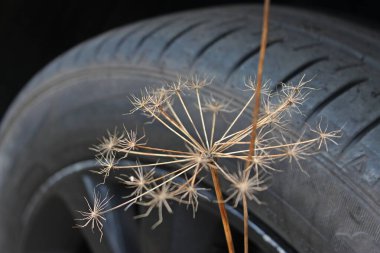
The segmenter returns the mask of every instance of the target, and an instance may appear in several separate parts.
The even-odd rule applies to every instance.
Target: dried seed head
[[[204,98],[204,105],[201,109],[205,112],[210,112],[216,114],[220,113],[218,112],[231,113],[235,111],[236,110],[231,109],[230,106],[231,101],[219,100],[216,99],[212,96]]]
[[[102,137],[100,143],[92,148],[90,149],[96,151],[99,155],[103,155],[108,156],[114,153],[116,147],[117,148],[118,148],[121,142],[124,137],[124,133],[119,134],[116,128],[115,129],[113,133],[112,133],[108,131],[106,136]]]
[[[299,107],[303,104],[313,88],[307,86],[305,85],[311,81],[312,80],[304,81],[303,80],[305,76],[306,75],[304,75],[296,86],[294,86],[287,84],[282,84],[282,103],[288,108],[287,111],[290,116],[292,111],[302,114],[302,113]]]
[[[319,123],[316,128],[317,129],[312,129],[310,130],[318,135],[318,149],[321,149],[322,145],[325,147],[326,151],[328,151],[328,142],[331,142],[335,144],[336,145],[338,145],[338,143],[334,140],[341,137],[342,136],[341,133],[342,129],[335,130],[331,131],[328,131],[328,125],[326,124],[325,128],[322,128],[321,123],[322,125],[322,118]]]
[[[268,80],[264,82],[261,87],[261,97],[262,95],[264,99],[269,98],[271,93],[270,90],[270,80]],[[248,77],[250,78],[246,79],[244,83],[247,88],[247,90],[252,90],[254,95],[256,92],[257,87],[256,78],[252,79],[252,77]]]
[[[254,200],[260,204],[260,200],[256,197],[256,193],[267,189],[267,186],[265,186],[265,180],[261,179],[256,175],[250,175],[240,168],[238,168],[238,172],[230,174],[224,174],[226,179],[231,183],[230,189],[227,192],[231,192],[228,197],[225,201],[228,201],[234,198],[235,199],[234,204],[236,208],[240,201],[242,201],[244,195],[250,200]]]
[[[170,97],[171,99],[171,97],[167,90],[163,88],[161,88],[152,91],[150,97],[149,96],[149,101],[145,108],[145,112],[149,114],[156,114],[161,112],[165,106],[166,103],[171,103]]]
[[[209,199],[199,191],[204,191],[209,189],[203,188],[199,188],[198,186],[202,179],[198,180],[199,181],[193,183],[192,179],[188,180],[186,176],[186,183],[182,184],[179,188],[179,193],[181,201],[187,205],[187,207],[191,206],[193,211],[193,218],[195,218],[195,215],[197,211],[199,203],[198,202],[198,197],[201,197],[205,199]]]
[[[280,171],[273,167],[273,158],[267,153],[263,151],[257,150],[255,150],[255,154],[252,158],[251,164],[252,162],[252,168],[254,168],[256,172],[263,170],[264,171],[267,173],[269,173],[272,171]]]
[[[282,148],[283,152],[283,156],[284,157],[280,158],[280,161],[284,160],[288,160],[290,164],[296,163],[297,167],[303,172],[306,173],[302,168],[300,161],[305,160],[307,156],[309,156],[313,154],[312,149],[314,142],[310,142],[304,141],[303,142],[301,138],[299,140],[291,144],[285,144]],[[292,143],[287,141],[286,141],[284,137],[283,136],[284,143]]]
[[[188,82],[187,80],[183,80],[180,76],[177,80],[178,81],[173,82],[170,84],[168,86],[166,90],[167,90],[172,93],[179,93],[177,94],[184,92],[182,91],[188,90]]]
[[[114,154],[111,154],[106,156],[102,155],[97,157],[96,159],[98,163],[101,167],[99,171],[93,171],[98,174],[103,175],[104,179],[103,183],[105,183],[106,178],[108,177],[111,171],[114,167],[116,165],[115,156]]]
[[[212,79],[206,79],[208,78],[200,79],[199,77],[195,76],[189,81],[187,85],[188,89],[197,90],[199,90],[206,86],[211,84],[212,83]]]
[[[182,201],[175,195],[179,193],[176,191],[177,187],[173,182],[168,182],[159,187],[154,190],[149,192],[150,193],[144,196],[150,200],[146,201],[140,201],[136,203],[143,206],[145,206],[148,208],[146,212],[142,214],[134,217],[137,219],[147,217],[155,207],[156,209],[157,207],[159,219],[152,227],[152,230],[162,223],[163,219],[163,208],[164,206],[169,213],[174,213],[169,204],[170,199],[181,203]],[[152,184],[155,185],[155,183]]]
[[[194,215],[198,206],[199,189],[196,182],[201,171],[210,168],[217,168],[231,184],[230,194],[227,200],[234,199],[235,207],[243,198],[253,199],[260,203],[255,194],[266,189],[265,180],[262,175],[274,171],[272,165],[274,161],[285,160],[296,163],[301,170],[300,160],[305,159],[307,155],[311,155],[311,148],[318,144],[319,148],[330,141],[335,143],[334,139],[339,136],[339,131],[328,132],[319,125],[313,132],[319,136],[317,138],[294,141],[284,139],[279,143],[276,137],[278,133],[272,134],[273,126],[279,126],[285,128],[283,118],[294,110],[298,111],[311,89],[305,85],[308,81],[301,80],[297,86],[284,85],[272,95],[266,87],[268,82],[264,86],[264,95],[262,101],[264,108],[259,116],[257,124],[254,156],[248,157],[252,124],[243,120],[245,114],[255,97],[256,86],[252,80],[248,81],[247,86],[252,91],[250,97],[235,116],[226,124],[220,125],[220,117],[216,117],[217,113],[233,111],[227,107],[230,103],[226,101],[219,101],[212,96],[203,100],[202,88],[211,82],[207,80],[201,80],[195,76],[190,82],[180,80],[164,88],[152,90],[145,89],[140,98],[133,97],[132,102],[135,110],[140,110],[146,115],[154,119],[178,139],[184,142],[188,150],[178,149],[171,150],[160,147],[151,147],[142,142],[145,136],[137,137],[136,131],[126,131],[121,135],[116,134],[107,136],[102,140],[102,145],[98,150],[102,155],[98,157],[103,167],[98,173],[107,177],[115,164],[115,155],[125,158],[130,154],[143,157],[148,161],[154,161],[143,165],[117,165],[117,169],[135,169],[132,174],[119,176],[119,180],[129,188],[134,189],[129,199],[110,210],[135,204],[146,206],[147,211],[135,218],[140,218],[148,216],[152,210],[157,209],[159,217],[153,228],[162,223],[162,214],[164,207],[171,214],[170,201],[174,201],[192,206]],[[247,170],[238,168],[235,174],[230,173],[221,167],[221,162],[228,161],[242,161],[250,166]],[[158,178],[153,178],[153,170],[145,171],[141,167],[168,166],[174,165],[178,168]],[[192,178],[181,185],[173,183],[174,179],[188,173],[192,174]],[[193,90],[191,98],[183,95],[184,91],[189,89]],[[196,101],[195,108],[190,108],[190,101]],[[212,119],[207,118],[206,112],[212,112]],[[222,133],[216,132],[222,128],[226,127]],[[275,105],[273,101],[280,102]]]
[[[151,95],[146,88],[144,92],[143,90],[140,97],[132,95],[130,99],[131,102],[134,107],[135,108],[131,109],[130,113],[133,113],[139,110],[145,112],[148,105],[149,105],[151,97]]]
[[[125,197],[137,196],[141,196],[145,190],[149,190],[149,185],[153,179],[154,173],[154,168],[153,168],[148,171],[144,171],[139,162],[135,162],[139,167],[133,169],[133,175],[128,176],[128,175],[123,174],[116,178],[120,180],[120,182],[123,184],[128,188],[131,188],[135,190],[129,195]],[[142,200],[142,196],[140,199],[138,200]]]
[[[109,202],[112,198],[108,198],[108,194],[102,199],[100,193],[96,193],[94,189],[93,200],[93,205],[92,207],[86,197],[83,198],[85,199],[88,209],[88,211],[77,211],[81,216],[82,214],[82,218],[78,218],[74,220],[85,222],[82,224],[76,224],[77,229],[78,228],[82,228],[86,227],[91,224],[91,228],[93,232],[95,225],[98,230],[101,236],[100,237],[100,241],[102,240],[103,234],[103,226],[102,222],[106,221],[106,219],[103,215],[102,213],[106,208]]]
[[[125,155],[127,155],[129,151],[137,149],[139,145],[144,145],[147,143],[142,141],[145,137],[145,134],[140,137],[137,137],[137,131],[132,131],[134,130],[128,131],[126,130],[124,134],[124,138],[118,142],[121,148],[121,150],[118,150],[125,153]]]

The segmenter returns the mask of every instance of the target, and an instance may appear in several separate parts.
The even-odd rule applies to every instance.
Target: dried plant
[[[80,222],[82,222],[82,224],[77,224],[76,227],[80,228],[84,228],[90,225],[92,230],[93,232],[95,228],[96,225],[96,227],[100,233],[100,240],[102,239],[103,235],[102,228],[103,230],[103,222],[107,220],[106,219],[103,215],[103,213],[109,203],[110,199],[112,198],[108,198],[108,194],[103,198],[102,198],[100,193],[97,193],[94,189],[93,200],[93,206],[91,206],[87,198],[85,196],[84,198],[86,202],[88,209],[88,211],[78,211],[78,213],[83,217],[75,219]]]
[[[102,175],[105,183],[112,170],[125,171],[125,174],[118,175],[117,179],[133,192],[125,197],[126,201],[116,206],[105,209],[108,200],[100,200],[99,196],[94,197],[94,207],[89,207],[89,212],[80,212],[84,217],[85,223],[78,226],[83,227],[91,224],[92,229],[96,226],[101,232],[105,213],[123,207],[128,207],[134,204],[146,206],[148,210],[136,218],[147,217],[156,207],[160,219],[152,227],[158,226],[162,221],[163,210],[173,213],[169,203],[176,202],[192,207],[194,214],[197,210],[199,196],[203,196],[198,185],[204,176],[211,172],[220,209],[225,213],[224,202],[233,199],[235,207],[246,198],[260,203],[256,193],[267,189],[266,176],[276,171],[275,167],[276,161],[286,160],[302,169],[301,161],[327,145],[328,140],[335,144],[334,138],[339,137],[339,131],[328,131],[319,124],[315,129],[305,129],[305,133],[299,138],[293,140],[285,137],[288,122],[286,118],[295,113],[299,113],[299,107],[306,99],[312,89],[306,85],[310,82],[302,78],[297,85],[283,84],[281,91],[275,94],[263,93],[261,103],[266,107],[270,104],[270,109],[262,111],[258,119],[254,154],[248,157],[252,125],[249,121],[242,127],[243,119],[255,97],[256,88],[253,84],[249,84],[251,95],[240,109],[231,101],[220,100],[210,95],[206,86],[211,85],[210,80],[195,78],[189,80],[180,80],[156,90],[145,89],[140,97],[132,97],[133,108],[131,113],[141,112],[150,119],[154,119],[156,124],[161,124],[173,135],[184,143],[182,149],[175,150],[149,146],[144,134],[140,137],[137,132],[128,130],[109,132],[93,150],[97,151],[100,168],[96,173]],[[219,174],[231,185],[224,201],[219,185]],[[154,169],[158,166],[171,167],[166,174],[155,176]],[[121,160],[137,158],[144,163],[121,165]],[[230,120],[225,120],[217,116],[224,113]],[[225,229],[226,233],[230,230],[226,219]],[[174,180],[182,176],[185,179],[181,182]],[[250,165],[246,169],[243,164],[248,161]]]
[[[328,142],[336,143],[335,139],[340,137],[340,130],[328,131],[320,121],[315,129],[305,129],[302,135],[295,139],[284,137],[290,135],[287,131],[290,117],[295,113],[301,113],[300,107],[313,89],[306,84],[310,83],[302,78],[297,85],[285,84],[275,94],[270,93],[269,82],[262,84],[262,77],[267,38],[270,0],[265,0],[262,36],[256,82],[248,78],[246,86],[251,95],[240,109],[230,101],[221,100],[209,94],[206,87],[211,84],[211,80],[195,78],[188,80],[179,80],[167,86],[151,90],[145,87],[140,96],[133,96],[131,100],[133,107],[130,113],[142,112],[147,118],[149,123],[158,123],[165,127],[168,132],[183,142],[182,148],[174,150],[161,147],[149,146],[144,134],[140,136],[134,131],[110,132],[92,149],[98,153],[97,158],[101,167],[96,173],[103,175],[103,184],[113,170],[122,170],[127,172],[116,178],[133,192],[123,198],[127,200],[116,206],[106,209],[108,202],[107,198],[102,200],[94,192],[94,204],[92,208],[86,198],[89,212],[78,211],[84,217],[77,220],[85,222],[77,226],[82,228],[91,225],[92,230],[96,226],[101,235],[106,213],[122,207],[126,210],[132,205],[136,204],[147,207],[146,212],[135,217],[140,218],[148,216],[156,207],[159,219],[152,228],[157,227],[163,220],[163,209],[172,214],[171,202],[177,202],[192,208],[194,217],[198,207],[198,197],[205,197],[201,192],[204,188],[198,187],[204,176],[211,175],[224,229],[229,253],[235,252],[228,218],[224,203],[231,200],[236,208],[242,202],[244,217],[244,252],[248,253],[248,211],[247,200],[254,200],[259,203],[258,193],[268,188],[267,182],[268,176],[277,171],[275,165],[277,161],[287,161],[303,171],[301,161],[323,148],[327,149]],[[219,180],[219,173],[230,185],[224,200]],[[155,177],[154,170],[157,166],[170,167],[166,174]],[[121,165],[120,161],[127,159],[132,160],[138,158],[146,162],[132,165]],[[241,127],[246,122],[243,118],[253,103],[251,122]],[[224,114],[231,116],[228,121]],[[178,181],[179,176],[185,180]]]

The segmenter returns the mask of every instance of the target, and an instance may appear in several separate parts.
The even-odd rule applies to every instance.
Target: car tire
[[[57,200],[40,223],[32,225],[26,217],[32,212],[44,188],[61,170],[79,162],[93,159],[94,153],[88,149],[108,130],[124,125],[128,128],[141,128],[144,124],[144,117],[139,115],[123,116],[130,108],[128,96],[147,86],[157,87],[180,76],[214,76],[213,94],[238,102],[247,95],[243,92],[245,78],[253,76],[257,68],[262,12],[261,6],[237,5],[178,13],[143,21],[113,30],[83,43],[57,58],[33,78],[16,99],[2,122],[0,134],[0,245],[3,252],[30,252],[24,247],[28,243],[37,249],[40,241],[30,242],[22,238],[37,226],[45,226],[48,236],[65,221],[70,222],[75,206],[69,206],[67,215],[61,217],[61,223],[54,223],[56,209],[66,205]],[[380,85],[380,38],[378,33],[340,19],[304,10],[273,6],[271,11],[269,36],[263,77],[271,80],[271,88],[275,93],[277,84],[284,82],[298,82],[303,75],[312,79],[311,86],[316,89],[302,107],[303,116],[295,116],[289,126],[289,135],[296,138],[304,124],[317,124],[321,118],[326,119],[330,127],[336,129],[343,127],[343,135],[338,145],[305,161],[303,165],[309,176],[283,162],[275,166],[284,171],[274,176],[270,190],[259,195],[265,205],[250,204],[250,210],[256,219],[267,227],[289,247],[289,252],[315,252],[374,253],[380,251],[380,126]],[[158,127],[149,130],[155,134],[149,141],[154,145],[168,141],[162,129]],[[81,194],[67,189],[65,193],[76,194],[74,203],[82,201]],[[68,252],[74,252],[75,245],[67,248]],[[181,144],[170,140],[170,146]],[[75,242],[80,239],[68,236]]]

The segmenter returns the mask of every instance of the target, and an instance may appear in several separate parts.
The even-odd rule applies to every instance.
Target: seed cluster
[[[163,125],[166,130],[183,142],[183,148],[177,150],[149,146],[144,134],[139,135],[136,131],[127,130],[110,132],[92,149],[96,151],[100,167],[97,173],[102,175],[105,183],[112,170],[122,170],[124,174],[119,175],[117,179],[124,185],[132,190],[123,203],[106,209],[105,205],[108,201],[95,194],[97,206],[90,208],[89,212],[80,212],[85,223],[78,226],[83,227],[94,223],[101,232],[104,213],[123,207],[127,208],[135,204],[147,207],[146,212],[135,217],[140,218],[148,216],[154,209],[158,210],[158,220],[152,227],[157,227],[163,220],[162,210],[172,213],[171,203],[176,202],[192,207],[194,216],[197,210],[199,198],[206,198],[202,191],[207,190],[199,186],[202,179],[212,171],[222,176],[230,185],[225,201],[233,200],[235,208],[244,198],[260,203],[257,194],[267,189],[267,182],[270,175],[279,170],[274,165],[279,161],[287,161],[302,170],[301,161],[323,148],[327,149],[328,141],[336,144],[335,139],[341,136],[339,130],[329,131],[319,123],[315,129],[305,129],[304,133],[296,140],[285,137],[289,121],[289,117],[295,113],[301,113],[300,107],[312,90],[302,78],[297,85],[284,84],[275,92],[270,92],[268,82],[264,85],[261,93],[263,109],[257,123],[257,134],[253,157],[248,157],[252,124],[243,118],[255,97],[256,86],[254,81],[249,80],[246,85],[249,98],[240,108],[231,101],[221,100],[209,94],[206,87],[211,85],[211,80],[194,78],[189,80],[180,80],[161,88],[153,90],[145,89],[140,96],[133,96],[131,100],[133,107],[131,113],[142,112],[152,122]],[[154,169],[158,166],[168,167],[166,174],[157,176]],[[137,164],[122,165],[121,161],[127,159],[135,159]],[[140,163],[139,161],[154,161]],[[185,180],[175,180],[180,177]],[[248,162],[249,166],[243,167]],[[245,121],[245,126],[241,127]]]

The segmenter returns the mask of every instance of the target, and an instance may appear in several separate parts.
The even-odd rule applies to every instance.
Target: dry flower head
[[[213,96],[208,95],[206,87],[211,84],[211,80],[205,80],[198,77],[188,80],[181,79],[157,90],[144,89],[140,96],[131,96],[133,108],[130,113],[140,112],[154,120],[155,124],[161,124],[172,134],[183,142],[183,148],[178,150],[149,146],[144,135],[139,136],[136,131],[126,130],[122,133],[108,134],[95,149],[98,153],[101,169],[97,172],[106,178],[110,176],[110,170],[124,171],[126,174],[117,178],[133,192],[126,196],[126,200],[118,205],[106,210],[98,208],[98,219],[93,222],[101,228],[102,215],[115,209],[136,204],[148,207],[147,211],[137,217],[146,217],[157,207],[159,217],[153,228],[162,223],[162,212],[164,207],[169,213],[173,212],[168,202],[184,203],[192,207],[194,214],[198,207],[199,186],[200,178],[211,171],[222,175],[232,187],[227,194],[227,200],[233,200],[236,207],[244,196],[250,200],[260,201],[255,194],[266,189],[264,176],[276,171],[275,162],[284,160],[295,164],[302,169],[301,160],[314,153],[316,149],[327,148],[327,141],[335,143],[334,139],[340,136],[340,131],[328,131],[319,124],[316,129],[304,134],[296,140],[284,137],[287,133],[281,132],[288,127],[286,118],[295,113],[301,113],[300,107],[312,90],[308,85],[309,81],[304,81],[304,77],[295,85],[282,84],[281,90],[274,94],[270,92],[262,92],[262,102],[264,109],[258,120],[254,156],[248,157],[252,124],[243,119],[254,99],[256,90],[254,81],[248,81],[247,86],[251,93],[246,102],[240,107],[231,101],[218,100]],[[123,165],[115,161],[115,156],[127,160],[131,154],[143,161],[155,161],[151,162]],[[152,169],[159,166],[171,167],[167,173],[156,177]],[[228,122],[219,120],[218,114],[228,114],[232,119]],[[248,161],[250,162],[249,173],[239,165]],[[179,177],[186,178],[182,183],[175,181]],[[237,163],[233,168],[224,164]]]

